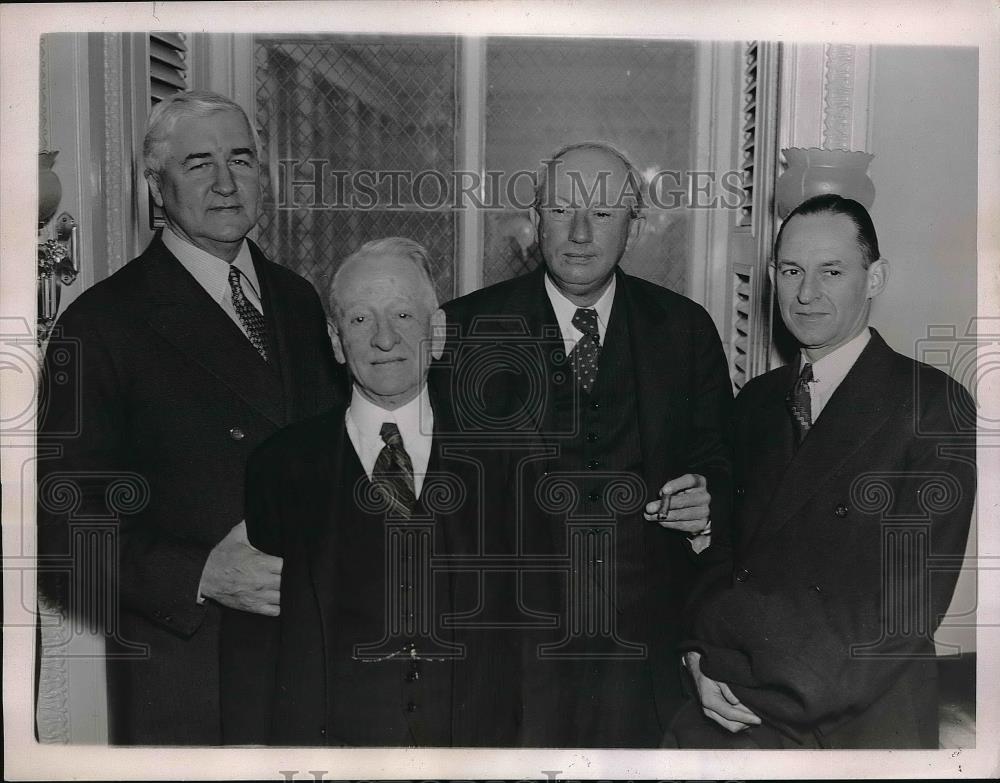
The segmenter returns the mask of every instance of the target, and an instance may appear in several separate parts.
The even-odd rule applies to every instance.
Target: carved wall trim
[[[131,176],[125,169],[125,151],[123,145],[125,138],[122,47],[122,33],[106,33],[103,37],[104,89],[104,137],[105,141],[103,168],[105,223],[108,275],[115,273],[125,262],[124,229],[126,217],[124,189],[126,178]]]
[[[40,72],[39,91],[40,95],[39,104],[39,150],[49,150],[49,105],[48,101],[49,93],[48,55],[47,51],[46,36],[42,35],[40,39]]]
[[[868,150],[870,145],[868,121],[870,98],[870,71],[871,47],[846,44],[825,44],[823,56],[823,130],[822,145],[824,149],[857,151]]]
[[[41,626],[40,664],[37,711],[36,715],[39,741],[43,743],[64,744],[70,742],[70,694],[66,650],[66,622],[55,605],[47,601],[44,596],[38,595],[38,603]]]
[[[826,44],[824,48],[824,66],[823,99],[824,106],[823,145],[824,149],[850,150],[850,143],[855,77],[855,45]]]

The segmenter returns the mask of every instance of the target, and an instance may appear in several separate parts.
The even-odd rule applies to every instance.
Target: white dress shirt
[[[240,329],[246,334],[245,329],[236,311],[232,301],[232,290],[228,279],[230,267],[229,263],[191,244],[174,233],[169,227],[164,227],[162,234],[163,243],[182,265]],[[237,256],[231,264],[241,272],[241,287],[245,297],[259,312],[263,313],[259,283],[247,242],[244,238]]]
[[[812,364],[813,372],[813,380],[809,385],[812,422],[816,422],[822,411],[836,390],[857,361],[870,339],[870,329],[866,327],[859,335]],[[809,361],[803,351],[800,361],[799,370]]]
[[[345,417],[347,433],[367,475],[371,479],[376,460],[385,444],[380,434],[383,423],[390,422],[396,423],[403,441],[403,446],[411,460],[414,472],[414,489],[416,496],[420,496],[432,449],[433,415],[425,384],[416,398],[394,410],[383,409],[362,395],[355,385],[352,394],[351,402]]]
[[[564,340],[566,354],[569,355],[584,334],[571,323],[577,309],[581,306],[574,303],[564,295],[546,274],[544,279],[546,292],[551,303]],[[616,288],[616,280],[613,276],[609,286],[597,301],[590,309],[595,309],[597,313],[600,342],[604,345],[607,327],[610,316]]]

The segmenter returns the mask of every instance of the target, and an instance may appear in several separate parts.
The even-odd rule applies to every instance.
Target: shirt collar
[[[836,387],[847,375],[858,359],[871,338],[870,330],[867,326],[856,337],[815,362],[812,363],[814,380],[829,388]],[[804,352],[801,353],[800,369],[809,361]]]
[[[386,422],[393,422],[397,424],[404,443],[407,448],[418,439],[431,437],[433,430],[433,414],[425,382],[418,395],[411,401],[393,410],[384,409],[367,398],[354,385],[348,414],[357,427],[362,439],[381,439],[380,432],[382,424]]]
[[[579,306],[567,298],[558,288],[546,273],[544,277],[546,291],[556,316],[557,322],[565,339],[571,339],[575,343],[582,334],[576,327],[572,325],[572,320]],[[597,313],[600,336],[603,343],[612,308],[616,286],[616,275],[614,275],[605,291],[592,307]]]
[[[221,303],[231,290],[228,279],[230,265],[231,264],[195,246],[175,233],[168,226],[163,229],[162,240],[167,249],[171,252],[215,301]],[[260,289],[248,243],[244,238],[238,253],[232,264],[243,274],[244,282],[248,281],[257,300],[260,301]]]

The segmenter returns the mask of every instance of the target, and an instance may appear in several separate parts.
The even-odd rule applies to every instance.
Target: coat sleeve
[[[103,323],[93,313],[72,308],[65,313],[47,347],[43,369],[39,428],[38,509],[39,550],[49,576],[42,580],[41,589],[67,609],[105,627],[114,628],[115,619],[104,604],[86,602],[87,595],[103,595],[116,586],[121,605],[181,635],[192,635],[203,621],[207,607],[197,604],[198,586],[210,548],[196,542],[183,540],[144,519],[141,511],[151,497],[149,480],[138,472],[129,439],[128,380]],[[76,590],[72,595],[69,584],[85,585],[97,592]],[[115,540],[109,542],[103,535],[111,522]]]
[[[765,593],[743,584],[721,589],[704,602],[694,620],[694,642],[687,646],[703,651],[703,669],[709,677],[729,683],[737,697],[752,709],[780,724],[806,726],[832,722],[862,712],[892,687],[906,665],[933,650],[929,640],[950,604],[958,574],[956,567],[940,570],[906,557],[894,557],[894,571],[853,575],[865,588],[833,596],[812,590],[787,590]],[[959,563],[964,554],[976,489],[974,435],[957,431],[955,411],[975,409],[970,397],[959,385],[948,381],[945,394],[935,394],[935,384],[921,375],[921,389],[927,392],[918,402],[917,426],[904,459],[890,481],[879,489],[887,505],[882,514],[900,519],[927,519],[930,557]],[[915,618],[900,615],[906,605],[918,606],[923,596],[929,597],[926,612]],[[924,624],[925,632],[903,630],[910,620]],[[885,600],[885,588],[893,589],[896,600]],[[886,573],[894,575],[891,584],[883,584]]]
[[[267,744],[272,736],[271,721],[281,636],[281,618],[223,608],[220,633],[220,702],[223,744]],[[281,557],[285,552],[278,500],[282,482],[268,463],[266,444],[251,456],[247,469],[245,513],[249,540],[257,549]]]
[[[728,554],[729,531],[733,504],[733,459],[730,434],[730,426],[733,404],[732,385],[724,352],[714,323],[705,311],[699,308],[694,333],[694,385],[692,393],[692,424],[688,463],[688,472],[704,475],[711,498],[710,515],[712,530],[710,545],[698,555],[688,546],[688,553],[702,569],[717,570],[720,566],[724,569]]]
[[[713,495],[712,510],[712,529],[710,546],[698,556],[699,569],[685,603],[682,636],[686,639],[694,639],[693,625],[700,612],[702,602],[718,590],[723,589],[730,583],[733,570],[735,538],[736,532],[734,528],[739,512],[739,498],[735,497],[732,474],[722,476],[721,483],[729,482],[725,487],[729,497],[717,501],[710,483],[710,491]],[[746,399],[740,394],[732,407],[732,416],[728,418],[724,444],[728,454],[737,432],[737,424],[742,420],[741,411]],[[691,642],[682,642],[681,650],[693,649]],[[719,516],[715,517],[716,502],[720,509]]]

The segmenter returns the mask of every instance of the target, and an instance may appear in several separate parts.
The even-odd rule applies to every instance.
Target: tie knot
[[[798,380],[799,383],[808,383],[814,380],[812,364],[807,362],[802,368]]]
[[[241,286],[240,281],[240,271],[236,268],[234,264],[230,264],[228,276],[230,285],[233,286]]]
[[[598,317],[596,309],[590,308],[578,308],[575,313],[572,319],[572,325],[584,334],[599,339]]]
[[[382,424],[380,431],[380,436],[385,444],[391,448],[396,449],[401,447],[403,442],[397,424],[393,422],[386,422]]]

